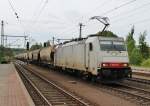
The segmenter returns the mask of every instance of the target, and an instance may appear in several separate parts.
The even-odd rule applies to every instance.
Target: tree
[[[126,37],[126,42],[131,42],[129,41],[134,40],[135,43],[134,37],[133,36],[135,31],[134,26],[130,29],[132,30],[128,33],[127,39]]]
[[[133,49],[136,48],[135,43],[136,43],[133,36],[134,34],[134,30],[135,32],[134,27],[134,25],[131,29],[131,30],[128,34],[126,38],[127,49],[128,51],[129,57],[130,57]]]
[[[103,33],[99,32],[96,34],[100,36],[111,37],[119,37],[117,35],[110,31],[104,31]]]
[[[129,56],[130,57],[133,49],[136,48],[135,43],[135,42],[136,41],[132,40],[128,42],[127,43],[127,49]]]
[[[3,47],[0,46],[0,63],[1,63],[3,55],[4,55],[3,51]]]
[[[13,53],[12,49],[8,48],[7,48],[0,46],[0,63],[5,61],[9,61],[9,59],[13,57]]]
[[[139,42],[139,48],[143,58],[145,59],[149,58],[150,53],[149,52],[149,48],[145,40],[146,38],[147,32],[145,31],[142,33],[140,33]]]
[[[130,63],[134,65],[140,65],[143,59],[139,49],[135,48],[132,50],[132,52],[130,58]]]
[[[47,46],[51,46],[50,40],[49,40],[46,42]]]
[[[40,43],[41,44],[36,43],[36,44],[31,46],[30,50],[34,50],[42,48],[42,44]]]

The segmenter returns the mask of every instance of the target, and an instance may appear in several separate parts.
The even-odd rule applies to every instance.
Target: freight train
[[[91,36],[87,36],[89,37],[74,40],[53,46],[44,47],[44,48],[36,50],[26,52],[26,53],[19,54],[15,56],[18,59],[25,61],[29,61],[30,63],[45,64],[49,65],[50,67],[54,67],[55,69],[72,72],[74,74],[79,75],[88,79],[104,81],[119,81],[132,76],[132,72],[129,63],[127,48],[125,44],[124,39],[120,37],[111,37]]]

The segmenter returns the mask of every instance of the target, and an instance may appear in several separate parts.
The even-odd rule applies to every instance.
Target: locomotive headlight
[[[129,65],[126,63],[124,63],[123,66],[126,67]]]
[[[105,66],[103,67],[107,66],[104,62],[102,65],[103,66]]]
[[[108,67],[110,65],[106,63],[102,63],[103,68],[104,67]]]

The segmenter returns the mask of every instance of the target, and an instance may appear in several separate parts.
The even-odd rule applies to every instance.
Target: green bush
[[[144,60],[141,64],[141,66],[146,67],[150,67],[150,59],[146,59],[148,60]]]
[[[136,65],[140,65],[143,59],[140,51],[138,50],[140,49],[134,48],[131,53],[131,56],[129,56],[130,62],[131,64]]]

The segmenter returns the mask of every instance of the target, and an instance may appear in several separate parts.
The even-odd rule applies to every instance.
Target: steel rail
[[[137,78],[129,78],[126,80],[133,81],[145,84],[149,84],[150,86],[150,80],[143,79]]]
[[[142,103],[146,102],[145,101],[149,104],[147,105],[150,105],[150,91],[140,88],[134,87],[121,83],[117,83],[117,85],[121,86],[119,88],[117,87],[111,88],[117,91],[121,91],[120,92],[128,94],[138,98],[140,98],[144,101]]]
[[[60,92],[64,94],[66,97],[67,98],[68,98],[74,102],[73,104],[75,105],[76,103],[76,106],[89,106],[89,104],[81,100],[77,97],[76,97],[68,92],[57,85],[51,82],[42,76],[38,73],[37,73],[30,69],[25,66],[26,65],[21,64],[21,65],[23,68],[31,73],[42,80],[47,83],[51,86],[52,86]],[[50,101],[49,99],[48,101]]]
[[[36,92],[36,94],[39,95],[41,100],[37,100],[41,102],[39,106],[42,104],[42,105],[44,105],[44,106],[52,106],[52,104],[43,95],[38,89],[29,78],[27,78],[27,76],[23,73],[22,68],[19,64],[15,64],[16,67],[19,70],[19,72],[24,78],[28,82],[28,84],[30,84],[32,87],[35,93]],[[35,103],[36,101],[34,101],[35,105],[38,105],[39,103],[37,104],[37,103]],[[44,103],[43,102],[44,101]],[[31,89],[30,89],[31,90]],[[31,95],[31,94],[30,95]],[[33,99],[34,100],[34,99]]]

